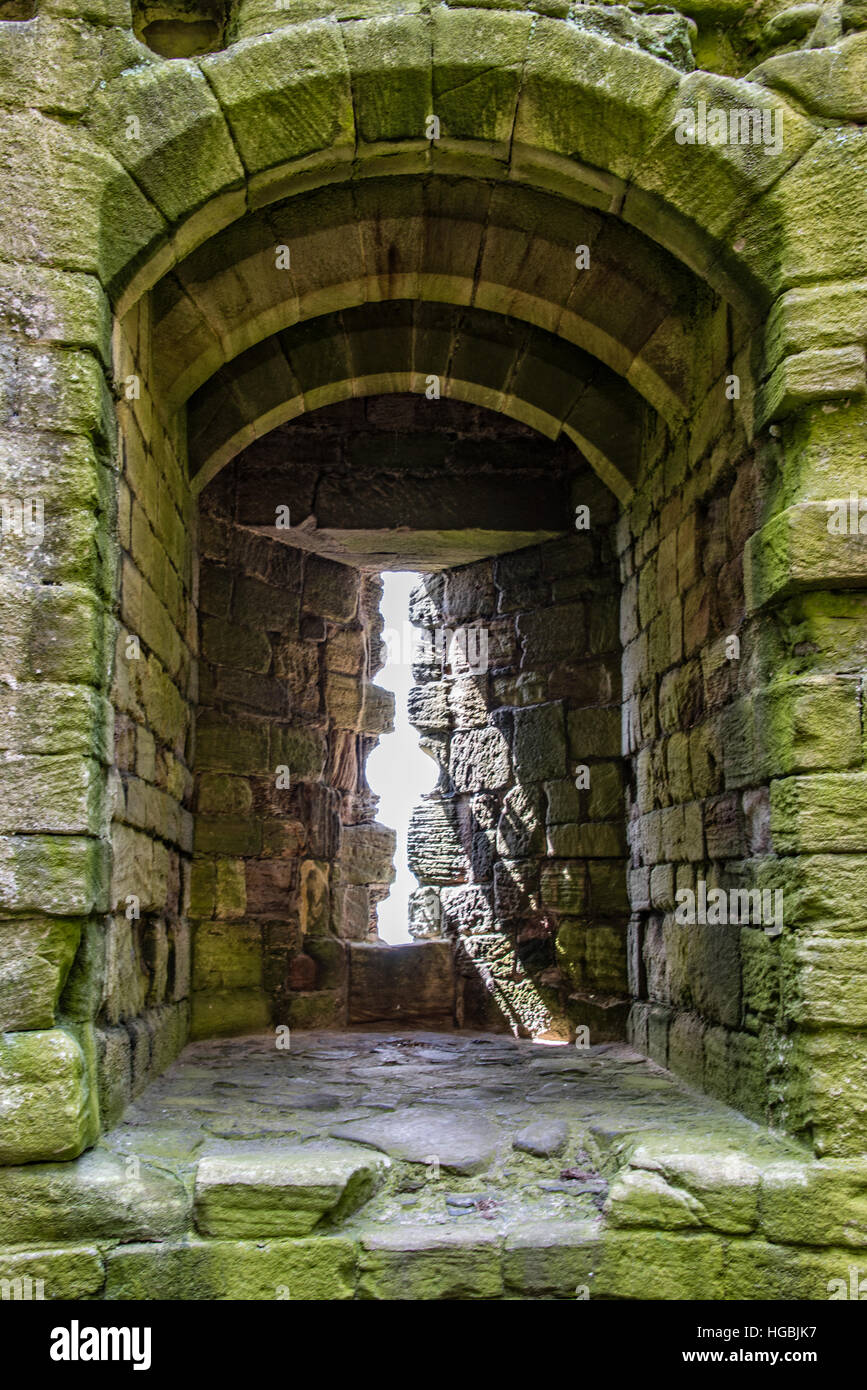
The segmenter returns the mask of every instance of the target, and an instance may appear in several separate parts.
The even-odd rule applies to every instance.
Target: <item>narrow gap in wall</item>
[[[385,572],[383,576],[384,589],[381,609],[384,621],[383,640],[387,651],[386,664],[376,677],[377,683],[395,694],[395,724],[393,733],[383,735],[367,761],[367,777],[370,787],[380,799],[378,819],[397,830],[395,861],[396,876],[388,897],[377,905],[379,937],[390,946],[411,940],[408,929],[409,895],[418,885],[408,866],[407,837],[412,810],[424,794],[431,791],[436,781],[436,767],[420,747],[418,734],[409,722],[408,697],[413,681],[413,653],[416,637],[408,618],[410,593],[423,576],[412,572]]]

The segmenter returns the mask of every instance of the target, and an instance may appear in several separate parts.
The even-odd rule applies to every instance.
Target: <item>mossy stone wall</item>
[[[859,1001],[861,920],[851,910],[867,845],[861,818],[862,762],[852,719],[864,625],[861,547],[827,530],[827,504],[864,485],[865,303],[864,12],[853,0],[793,19],[786,5],[686,5],[668,25],[555,5],[515,11],[457,5],[384,17],[249,10],[252,38],[228,24],[225,49],[194,60],[163,58],[140,43],[124,0],[42,0],[33,18],[0,18],[0,103],[4,107],[0,454],[9,497],[46,508],[41,535],[3,524],[4,822],[0,836],[0,947],[4,968],[0,1157],[14,1162],[76,1154],[182,1042],[186,1023],[185,862],[191,850],[190,732],[195,691],[195,519],[187,485],[184,403],[218,371],[288,326],[282,313],[239,316],[177,362],[176,381],[154,383],[151,309],[143,297],[200,246],[302,192],[401,176],[436,187],[467,178],[478,199],[450,236],[438,234],[435,282],[401,278],[390,235],[320,245],[326,284],[296,293],[292,322],[345,308],[333,289],[364,261],[354,308],[395,295],[470,307],[455,392],[574,439],[623,504],[624,583],[636,578],[639,629],[626,640],[625,690],[634,760],[635,990],[670,1062],[705,1085],[734,1084],[736,1096],[835,1153],[862,1146],[867,1068]],[[480,311],[473,299],[478,254],[465,232],[507,183],[616,220],[677,259],[710,307],[710,328],[687,294],[648,361],[633,339],[647,302],[614,276],[603,298],[627,311],[612,335],[567,310],[575,278],[545,277],[520,246]],[[654,990],[639,978],[667,912],[669,870],[730,872],[743,858],[764,875],[766,850],[751,853],[768,792],[771,888],[784,878],[790,915],[784,938],[740,966],[742,1026],[734,1029],[700,991],[701,960]],[[265,414],[239,408],[221,460],[288,415],[357,392],[418,389],[418,364],[400,368],[382,346],[394,325],[367,312],[309,354],[311,378],[268,393]],[[780,151],[674,141],[676,112],[698,102],[781,115],[786,138]],[[691,758],[715,709],[732,721],[723,741],[746,751],[716,790],[698,791]],[[704,688],[725,617],[738,611],[743,567],[742,685],[721,700]],[[483,314],[541,325],[526,391],[501,323],[491,332]],[[582,380],[580,401],[544,391],[557,360],[572,379],[575,346],[605,361],[605,374]],[[670,598],[671,559],[693,518],[710,552]],[[703,707],[679,705],[684,676],[687,643],[701,666]],[[698,389],[678,397],[662,368],[673,360]],[[754,486],[760,510],[746,536],[738,495]],[[423,340],[452,352],[455,323],[438,340],[426,302]],[[729,411],[722,372],[741,379],[741,414]],[[664,620],[681,600],[682,656]],[[181,344],[198,314],[177,313],[171,332]],[[530,243],[550,219],[547,201],[522,235]],[[139,637],[142,656],[118,655],[118,637]],[[431,110],[442,118],[439,140],[424,133]],[[521,265],[534,284],[512,293]],[[689,741],[690,783],[677,748]],[[282,222],[265,239],[271,260]],[[389,225],[383,202],[371,220]]]
[[[265,479],[255,460],[242,457],[202,493],[200,603],[201,652],[196,761],[196,832],[190,907],[193,928],[193,1036],[249,1032],[276,1026],[340,1026],[345,1022],[347,997],[345,941],[366,939],[376,921],[372,908],[393,877],[394,832],[375,823],[376,800],[367,789],[364,761],[382,733],[393,725],[393,697],[370,679],[381,663],[381,583],[376,576],[256,532],[236,521],[244,497],[260,493]],[[303,458],[303,435],[294,446]]]

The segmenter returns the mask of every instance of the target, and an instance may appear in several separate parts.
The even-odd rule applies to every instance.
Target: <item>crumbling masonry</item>
[[[862,686],[867,659],[867,6],[863,0],[691,0],[677,8],[554,0],[370,0],[365,6],[266,0],[6,0],[0,6],[0,406],[3,797],[0,842],[0,1278],[41,1280],[59,1298],[420,1298],[661,1297],[823,1299],[867,1250],[867,749]],[[415,946],[403,949],[405,1014],[446,1032],[406,1075],[451,1056],[451,1085],[470,1094],[488,1046],[487,1084],[519,1123],[529,1102],[552,1106],[547,1135],[519,1139],[500,1110],[451,1153],[447,1129],[377,1130],[379,1110],[423,1110],[441,1081],[365,1109],[374,1060],[405,1061],[413,1039],[365,1040],[385,951],[367,941],[392,875],[393,831],[377,822],[364,760],[392,720],[391,697],[374,682],[383,661],[380,572],[422,571],[411,614],[440,658],[418,665],[410,714],[441,775],[410,826]],[[433,1154],[465,1189],[524,1173],[548,1203],[502,1223],[455,1217],[433,1182],[413,1197]],[[742,892],[783,902],[781,921],[682,909]],[[329,1072],[340,1115],[316,1129],[303,1068]],[[554,1181],[570,1144],[594,1176],[573,1197]],[[563,1043],[539,1073],[535,1037]]]

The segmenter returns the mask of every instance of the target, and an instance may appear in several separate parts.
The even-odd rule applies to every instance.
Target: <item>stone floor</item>
[[[353,1222],[451,1225],[481,1218],[505,1232],[525,1219],[597,1216],[612,1178],[636,1143],[677,1137],[679,1145],[706,1147],[711,1134],[715,1149],[784,1158],[800,1151],[731,1110],[687,1089],[667,1072],[623,1045],[609,1044],[583,1050],[487,1034],[361,1031],[294,1033],[288,1050],[276,1047],[273,1035],[195,1042],[126,1114],[123,1123],[104,1138],[107,1148],[183,1172],[220,1156],[225,1172],[249,1159],[287,1163],[314,1151],[323,1162],[382,1153],[391,1161],[378,1172],[375,1190],[354,1215]]]
[[[582,1296],[581,1289],[593,1291],[605,1225],[642,1226],[649,1222],[700,1231],[710,1211],[710,1226],[739,1230],[737,1211],[752,1194],[757,1167],[804,1157],[793,1144],[684,1086],[665,1071],[621,1044],[580,1050],[485,1034],[356,1031],[293,1034],[290,1049],[280,1050],[271,1036],[193,1043],[103,1142],[118,1155],[178,1174],[192,1192],[196,1231],[214,1242],[341,1236],[362,1252],[355,1297],[497,1297],[504,1268],[506,1283],[538,1296]],[[706,1185],[711,1164],[712,1198],[665,1186],[658,1154],[692,1155],[692,1187]],[[720,1222],[712,1213],[730,1200],[731,1209]],[[133,1276],[125,1296],[141,1290]]]
[[[827,1298],[828,1279],[845,1276],[856,1246],[867,1246],[867,1175],[848,1163],[818,1162],[796,1144],[694,1091],[622,1044],[580,1050],[490,1034],[358,1031],[294,1033],[284,1050],[271,1035],[195,1042],[127,1112],[121,1123],[75,1163],[5,1169],[0,1219],[0,1276],[45,1278],[48,1297],[128,1299],[625,1299]]]

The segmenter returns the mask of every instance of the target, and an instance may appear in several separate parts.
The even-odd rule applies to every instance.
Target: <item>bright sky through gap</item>
[[[419,885],[407,865],[407,832],[411,812],[423,794],[433,790],[437,779],[435,763],[419,748],[419,736],[409,723],[407,711],[408,694],[412,684],[412,649],[415,630],[410,628],[408,618],[410,592],[421,576],[414,573],[383,573],[384,591],[382,606],[385,639],[389,650],[387,665],[374,677],[377,684],[395,693],[395,732],[382,736],[379,745],[367,760],[367,776],[370,787],[380,798],[378,821],[397,830],[395,862],[397,876],[388,898],[378,905],[379,936],[391,944],[408,941],[407,916],[408,895]]]

